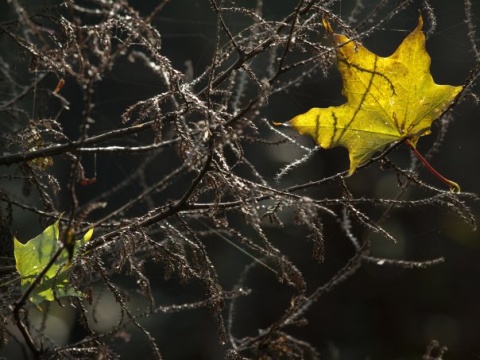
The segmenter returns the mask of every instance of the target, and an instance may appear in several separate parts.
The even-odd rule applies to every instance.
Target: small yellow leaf
[[[82,244],[84,244],[90,240],[93,234],[93,228],[90,228],[85,234],[82,240]]]
[[[425,48],[425,37],[422,31],[423,21],[420,16],[416,29],[408,35],[394,53],[388,57],[380,57],[343,35],[333,34],[333,39],[336,46],[338,69],[341,75],[343,84],[343,94],[348,102],[340,106],[325,108],[313,108],[307,112],[297,116],[288,122],[301,134],[307,134],[314,138],[318,145],[325,149],[337,146],[342,146],[348,149],[350,161],[349,175],[353,174],[357,167],[371,158],[375,152],[383,150],[388,144],[406,139],[415,144],[420,136],[429,134],[432,123],[445,111],[462,89],[462,86],[439,85],[435,83],[430,73],[430,58]],[[327,32],[332,33],[330,23],[323,21]]]

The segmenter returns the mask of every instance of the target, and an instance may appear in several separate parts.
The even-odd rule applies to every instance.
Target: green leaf
[[[58,240],[59,236],[59,220],[52,225],[46,228],[43,233],[30,240],[23,244],[14,237],[14,254],[16,262],[16,267],[21,277],[21,287],[22,291],[26,291],[33,282],[47,265],[52,257],[60,247]],[[65,249],[59,256],[45,274],[38,285],[33,290],[30,295],[29,300],[37,306],[43,301],[52,301],[59,298],[67,296],[72,296],[83,297],[82,293],[74,289],[70,283],[69,278],[71,267],[68,261],[68,253]],[[90,240],[93,233],[93,229],[89,229],[82,239],[75,241],[74,252],[74,256],[80,247]]]

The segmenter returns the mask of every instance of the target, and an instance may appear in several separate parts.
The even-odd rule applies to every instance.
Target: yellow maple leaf
[[[350,39],[343,35],[334,34],[329,23],[324,20],[324,25],[327,31],[332,34],[336,50],[338,67],[343,83],[343,94],[347,100],[346,104],[324,108],[312,108],[307,112],[295,117],[286,124],[293,126],[300,134],[307,134],[314,138],[318,145],[325,149],[337,146],[342,146],[348,149],[350,161],[349,175],[353,174],[357,167],[371,158],[375,152],[380,151],[393,142],[407,140],[414,147],[420,136],[430,133],[431,124],[445,111],[462,89],[462,86],[439,85],[435,83],[430,73],[430,58],[425,48],[425,36],[422,31],[423,21],[421,15],[417,27],[404,40],[390,57],[381,57],[371,52],[357,42]]]

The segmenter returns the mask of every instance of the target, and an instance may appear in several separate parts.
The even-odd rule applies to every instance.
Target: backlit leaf
[[[328,32],[333,34],[333,39],[336,46],[338,67],[343,83],[343,94],[347,100],[346,104],[324,108],[313,108],[307,112],[295,117],[287,123],[292,126],[301,134],[307,134],[314,138],[318,145],[325,149],[337,146],[342,146],[348,149],[350,161],[349,175],[353,174],[357,167],[371,158],[375,152],[382,150],[391,143],[408,139],[411,144],[415,145],[419,137],[430,133],[431,124],[445,111],[462,89],[462,86],[439,85],[435,83],[430,73],[430,58],[425,48],[425,37],[422,31],[423,21],[420,16],[416,29],[408,35],[394,53],[388,57],[380,57],[343,35],[334,34],[329,23],[324,20],[324,25]]]
[[[14,254],[16,262],[16,267],[21,277],[21,285],[22,291],[27,290],[32,283],[47,265],[60,246],[58,241],[59,233],[59,220],[52,225],[46,228],[43,233],[28,241],[24,244],[14,238]],[[48,270],[45,275],[31,293],[29,300],[38,306],[43,300],[52,301],[58,298],[69,296],[76,296],[80,297],[84,295],[72,287],[69,281],[69,277],[71,268],[69,262],[67,251],[62,251],[56,261]],[[93,233],[93,229],[89,229],[83,238],[75,242],[74,251],[74,255],[82,245],[89,241]]]

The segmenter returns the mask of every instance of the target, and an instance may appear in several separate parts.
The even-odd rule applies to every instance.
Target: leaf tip
[[[417,26],[417,28],[420,32],[421,31],[423,27],[423,23],[424,24],[422,15],[420,13]]]
[[[93,227],[89,229],[84,236],[83,239],[84,242],[88,242],[91,238],[93,234],[94,229],[93,228]]]
[[[350,163],[350,166],[348,171],[346,177],[350,177],[355,172],[357,168],[357,164],[354,164]]]

